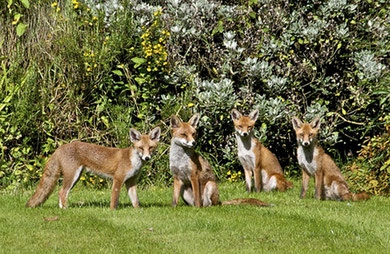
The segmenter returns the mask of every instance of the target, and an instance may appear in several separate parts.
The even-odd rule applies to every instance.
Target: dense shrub
[[[366,136],[375,136],[383,131],[383,123],[377,119],[389,114],[390,103],[389,80],[389,35],[390,11],[385,1],[296,1],[262,0],[240,1],[172,0],[168,1],[92,0],[33,1],[15,0],[0,2],[0,90],[0,131],[1,161],[0,186],[11,188],[20,185],[30,185],[40,177],[42,166],[52,152],[61,144],[76,139],[108,146],[125,147],[129,145],[128,130],[133,127],[145,132],[159,124],[164,130],[162,143],[157,154],[140,179],[142,184],[165,183],[171,181],[168,166],[169,130],[168,121],[170,114],[179,114],[185,121],[195,112],[202,113],[198,148],[212,164],[219,179],[235,181],[240,178],[241,167],[237,159],[233,129],[229,111],[235,107],[246,113],[256,107],[260,111],[256,134],[278,157],[287,174],[300,174],[294,154],[295,139],[290,122],[291,116],[296,115],[310,120],[318,114],[324,120],[321,141],[326,150],[343,160],[345,154],[358,152]],[[94,176],[84,175],[82,179],[85,184],[104,186],[106,182]]]
[[[377,135],[370,138],[366,138],[365,143],[362,147],[356,160],[346,166],[346,172],[348,180],[354,183],[354,189],[357,191],[365,191],[374,194],[381,194],[390,195],[390,117],[389,115],[380,119],[385,122],[385,132],[381,135]]]

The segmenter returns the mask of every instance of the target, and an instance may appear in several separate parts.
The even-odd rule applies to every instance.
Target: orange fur
[[[170,152],[170,168],[174,178],[173,191],[173,199],[172,206],[176,208],[180,195],[185,203],[199,207],[219,205],[227,205],[250,204],[260,206],[268,206],[268,204],[256,199],[237,199],[220,203],[219,198],[219,193],[214,173],[208,161],[203,158],[194,150],[196,131],[196,127],[199,120],[199,114],[195,114],[188,122],[183,122],[176,116],[171,116],[172,138]]]
[[[247,116],[243,115],[237,110],[233,108],[231,114],[236,132],[236,136],[238,148],[238,156],[243,166],[246,180],[247,191],[251,192],[252,176],[252,172],[254,176],[254,185],[256,193],[262,190],[270,191],[271,190],[276,189],[280,191],[285,191],[293,186],[292,182],[287,181],[283,174],[282,168],[277,158],[271,151],[261,144],[259,140],[253,136],[254,126],[256,122],[258,114],[257,110],[253,111]]]
[[[347,200],[355,201],[368,199],[369,195],[365,193],[354,194],[350,192],[347,184],[340,170],[329,155],[325,153],[323,149],[317,143],[317,137],[320,126],[320,119],[318,118],[314,119],[311,123],[304,123],[298,118],[294,117],[292,120],[293,126],[296,134],[298,145],[297,155],[298,161],[302,169],[302,183],[301,198],[305,197],[307,190],[310,176],[315,176],[315,199],[338,200],[342,201]]]
[[[69,192],[77,182],[83,169],[86,169],[101,175],[113,178],[113,185],[110,208],[114,210],[117,206],[121,186],[125,183],[131,200],[134,207],[138,207],[139,203],[136,191],[136,183],[140,168],[145,160],[149,160],[152,152],[156,147],[160,137],[161,129],[158,127],[151,131],[149,135],[142,135],[137,131],[131,128],[130,135],[135,147],[130,147],[125,149],[111,148],[76,141],[71,143],[60,146],[54,153],[46,164],[44,170],[41,180],[34,194],[26,204],[27,207],[35,207],[40,205],[45,202],[54,189],[61,174],[63,175],[63,185],[59,193],[60,208],[67,208],[67,197]]]

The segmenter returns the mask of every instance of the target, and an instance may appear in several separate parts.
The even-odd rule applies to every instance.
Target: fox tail
[[[275,206],[272,204],[266,203],[258,199],[252,198],[238,198],[240,199],[236,199],[225,201],[222,202],[221,205],[237,205],[246,204],[256,206],[264,207]]]
[[[363,192],[361,193],[352,194],[352,201],[367,200],[371,197],[367,194],[368,193]]]
[[[42,177],[35,192],[31,198],[30,198],[26,204],[26,207],[36,207],[40,205],[45,202],[54,189],[61,172],[60,167],[58,164],[58,160],[56,160],[55,155],[53,155],[46,164],[44,170]]]

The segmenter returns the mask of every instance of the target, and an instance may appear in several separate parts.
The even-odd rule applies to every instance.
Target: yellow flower
[[[231,175],[231,171],[229,170],[227,173],[227,175]]]
[[[59,3],[55,2],[51,4],[52,7],[56,7],[58,4]]]
[[[150,72],[151,70],[151,68],[147,68],[147,71]]]
[[[164,62],[163,64],[164,66],[167,65],[167,62]]]
[[[58,6],[56,9],[56,12],[59,12],[61,10]],[[61,19],[62,21],[62,18]]]
[[[107,36],[106,35],[105,40],[109,40],[109,37]]]
[[[194,103],[190,103],[186,106],[188,107],[189,107],[189,108],[194,106]]]
[[[95,17],[94,15],[93,19],[94,21],[98,20],[98,17]]]
[[[98,67],[97,66],[97,64],[94,64],[94,68]]]
[[[92,70],[91,67],[88,67],[87,70],[89,72]]]

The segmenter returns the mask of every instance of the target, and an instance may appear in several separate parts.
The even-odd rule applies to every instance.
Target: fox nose
[[[145,156],[144,159],[146,161],[148,161],[152,158],[149,156]]]
[[[195,146],[196,142],[194,141],[193,140],[190,144],[191,146]]]
[[[249,133],[245,132],[244,131],[243,136],[247,136],[248,134]]]
[[[305,146],[309,145],[309,142],[308,141],[304,141],[302,144]]]

